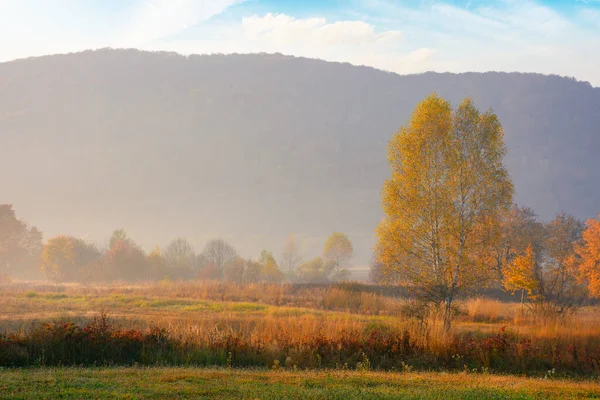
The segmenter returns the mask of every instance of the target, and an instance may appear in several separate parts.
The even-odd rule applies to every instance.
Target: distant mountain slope
[[[105,240],[113,228],[123,227],[146,247],[180,236],[188,237],[198,248],[211,236],[228,237],[246,255],[257,255],[261,247],[268,247],[278,255],[288,232],[296,232],[304,243],[308,257],[317,251],[328,232],[341,229],[355,241],[358,263],[368,262],[374,229],[381,217],[379,197],[382,183],[389,176],[385,147],[392,134],[407,120],[417,102],[433,91],[457,104],[464,96],[471,96],[481,110],[492,106],[504,126],[509,153],[506,161],[515,183],[518,202],[535,208],[546,219],[562,209],[584,218],[600,212],[600,89],[568,78],[530,74],[504,73],[428,74],[401,76],[369,68],[275,55],[184,56],[128,50],[102,50],[75,54],[29,59],[0,64],[0,201],[13,203],[18,213],[48,234],[71,233],[99,241]]]

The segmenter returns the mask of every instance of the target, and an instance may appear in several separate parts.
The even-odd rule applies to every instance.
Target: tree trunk
[[[522,289],[521,298],[521,315],[523,315],[524,311],[524,289]]]
[[[444,316],[443,320],[444,326],[444,332],[446,333],[450,332],[452,315],[451,314],[452,296],[448,296],[445,301],[444,310]]]

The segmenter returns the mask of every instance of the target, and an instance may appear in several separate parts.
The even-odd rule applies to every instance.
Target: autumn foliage
[[[390,272],[400,271],[407,283],[416,287],[426,301],[444,305],[446,326],[449,327],[452,302],[460,292],[476,287],[489,279],[491,270],[482,255],[498,241],[502,213],[512,202],[512,183],[503,164],[505,152],[502,127],[495,114],[490,111],[481,114],[474,106],[471,100],[467,98],[454,112],[449,102],[433,94],[421,102],[416,108],[408,124],[395,134],[389,144],[388,155],[392,176],[383,186],[382,203],[386,217],[377,230],[378,240],[377,250],[378,261]]]
[[[590,295],[600,299],[600,221],[597,219],[589,219],[586,223],[587,228],[583,233],[583,243],[577,247],[576,251],[580,258],[580,267],[581,279],[587,283]]]
[[[514,293],[516,291],[521,290],[527,293],[529,298],[536,298],[535,290],[537,286],[536,275],[536,258],[532,246],[528,245],[523,254],[517,255],[511,263],[507,265],[503,272],[503,285],[506,290]]]

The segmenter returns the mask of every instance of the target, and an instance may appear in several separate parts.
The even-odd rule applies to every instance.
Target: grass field
[[[445,399],[600,399],[600,385],[598,381],[570,381],[481,374],[421,373],[396,373],[341,371],[277,371],[171,368],[121,368],[44,368],[0,370],[0,398],[5,399],[180,399],[188,398],[237,399]]]
[[[566,320],[545,321],[530,313],[522,313],[519,304],[482,297],[460,301],[451,334],[443,336],[439,319],[421,321],[406,308],[411,303],[390,289],[363,285],[307,286],[264,284],[239,285],[215,282],[164,282],[138,285],[13,284],[0,288],[0,368],[0,398],[317,398],[443,398],[523,398],[600,398],[600,313],[598,307],[586,307]],[[103,309],[109,313],[110,325],[99,325],[93,320]]]

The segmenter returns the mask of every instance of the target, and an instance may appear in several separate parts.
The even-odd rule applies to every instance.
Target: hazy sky
[[[456,72],[495,70],[552,73],[569,76],[600,86],[600,0],[548,0],[544,1],[510,0],[487,1],[477,0],[432,1],[428,0],[329,0],[276,1],[270,0],[0,0],[0,62],[25,57],[107,47],[132,47],[150,50],[167,50],[187,54],[193,53],[274,52],[367,65],[404,74],[431,70]]]

